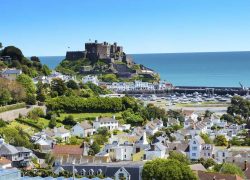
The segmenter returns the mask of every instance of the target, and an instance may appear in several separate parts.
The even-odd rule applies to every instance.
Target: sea
[[[170,82],[176,86],[198,86],[221,87],[240,87],[240,83],[246,87],[250,87],[250,51],[244,52],[215,52],[193,53],[172,53],[150,54],[132,54],[130,55],[136,63],[142,64],[160,74],[161,79]],[[64,58],[64,56],[42,56],[40,58],[42,63],[47,64],[50,68],[54,69]]]

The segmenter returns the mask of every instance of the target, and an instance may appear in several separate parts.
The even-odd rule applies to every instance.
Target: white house
[[[86,75],[88,76],[84,76],[82,79],[82,82],[85,84],[89,82],[90,82],[96,85],[99,85],[99,81],[97,76],[96,76]]]
[[[201,158],[206,158],[204,159],[211,158],[213,156],[213,152],[214,148],[213,145],[209,144],[205,144],[204,140],[198,135],[195,135],[189,142],[189,158],[192,160],[197,160]]]
[[[145,150],[144,156],[144,160],[151,160],[157,158],[165,158],[166,154],[166,150],[167,148],[160,142],[156,142],[158,143],[152,144],[151,143],[150,148]]]
[[[78,123],[74,126],[72,127],[71,132],[72,135],[82,137],[87,137],[94,134],[93,133],[94,130],[91,124],[90,125],[88,121],[84,121],[80,123]]]
[[[146,132],[151,135],[153,135],[160,130],[163,126],[163,121],[159,119],[154,119],[156,120],[152,120],[145,125]]]
[[[115,118],[115,116],[111,117],[113,118],[100,118],[96,117],[96,119],[93,123],[94,130],[96,131],[101,127],[105,127],[109,130],[113,130],[118,129],[118,125],[119,126],[118,122]]]
[[[2,77],[7,79],[10,80],[16,80],[17,77],[22,74],[22,70],[18,69],[6,69],[2,71],[1,74]]]
[[[67,142],[71,136],[71,135],[70,131],[64,128],[64,126],[60,126],[62,127],[55,127],[52,129],[47,128],[44,130],[43,131],[46,135],[47,136],[53,138],[59,138],[63,140],[61,141]]]

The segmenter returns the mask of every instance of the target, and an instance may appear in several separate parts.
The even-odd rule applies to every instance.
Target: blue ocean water
[[[134,61],[141,64],[153,69],[160,74],[162,80],[163,79],[171,82],[175,85],[178,86],[217,86],[238,87],[240,82],[245,86],[250,86],[250,52],[211,52],[207,53],[181,53],[147,54],[135,54],[131,55]],[[42,62],[48,65],[49,67],[54,68],[64,57],[40,57]]]

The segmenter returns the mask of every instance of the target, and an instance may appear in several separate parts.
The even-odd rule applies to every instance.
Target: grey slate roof
[[[102,163],[98,164],[94,163],[90,163],[79,165],[75,165],[75,169],[79,172],[83,169],[88,173],[90,169],[93,169],[95,174],[100,169],[101,169],[103,174],[107,177],[111,177],[110,178],[114,177],[114,175],[121,167],[125,168],[128,173],[130,174],[131,178],[131,180],[139,180],[140,178],[140,173],[141,173],[144,162],[118,162],[116,163]],[[63,169],[67,171],[72,171],[72,165],[62,165]]]
[[[0,145],[0,155],[8,155],[17,154],[19,152],[16,148],[16,147],[13,146],[8,144],[4,144]]]
[[[4,74],[20,74],[23,72],[21,70],[17,69],[9,69],[5,70],[1,73]]]

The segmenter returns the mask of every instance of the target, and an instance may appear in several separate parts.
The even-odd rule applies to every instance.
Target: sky
[[[229,51],[250,51],[250,0],[0,0],[0,16],[1,20],[0,25],[0,41],[5,46],[14,45],[20,48],[26,56],[50,56],[65,55],[67,50],[84,50],[84,43],[90,40],[106,41],[111,43],[116,42],[124,47],[125,52],[129,54],[150,53],[200,52]]]

